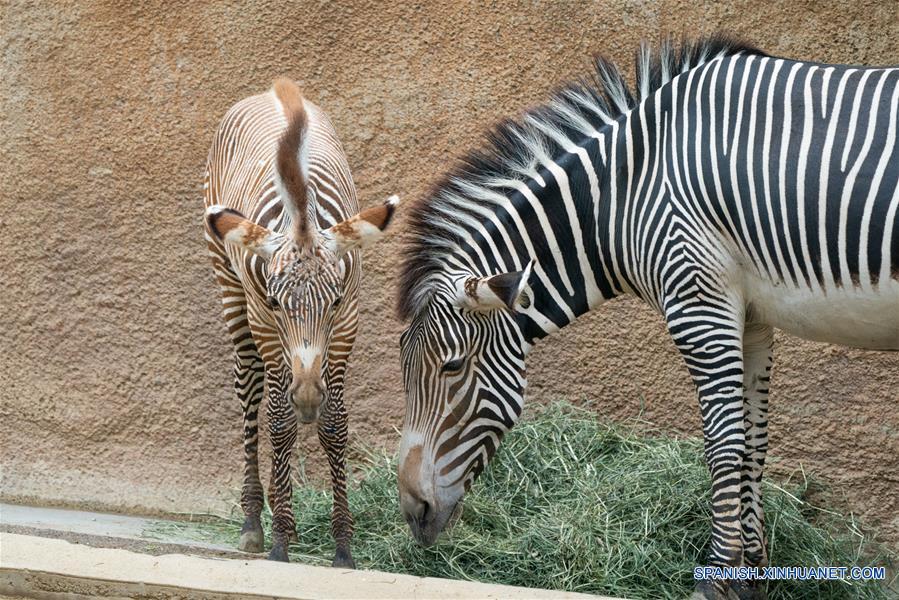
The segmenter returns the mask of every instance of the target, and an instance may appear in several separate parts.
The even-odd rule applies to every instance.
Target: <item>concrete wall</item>
[[[346,148],[365,205],[396,191],[409,200],[421,195],[453,158],[477,142],[484,129],[498,118],[540,101],[553,86],[588,69],[588,55],[599,50],[629,66],[636,42],[668,31],[691,33],[725,27],[751,39],[771,53],[820,61],[878,64],[899,62],[899,21],[893,1],[731,3],[610,1],[600,2],[454,3],[441,9],[414,2],[195,3],[21,2],[2,3],[0,226],[0,329],[6,337],[0,348],[2,494],[3,498],[148,511],[225,510],[238,484],[241,461],[239,411],[231,391],[230,354],[201,234],[203,164],[216,123],[233,101],[267,88],[278,73],[296,77],[309,97],[329,111]],[[783,474],[800,465],[834,483],[846,504],[899,541],[899,357],[812,344],[780,336],[772,397],[771,437],[776,470]],[[621,299],[538,347],[530,359],[531,403],[563,398],[591,404],[601,416],[621,420],[638,414],[670,431],[699,434],[697,408],[686,373],[657,316],[636,302]],[[396,236],[366,255],[362,328],[350,371],[348,395],[353,442],[395,447],[403,410],[391,281],[396,272]],[[323,460],[311,431],[303,430],[300,454],[312,476],[322,472]]]

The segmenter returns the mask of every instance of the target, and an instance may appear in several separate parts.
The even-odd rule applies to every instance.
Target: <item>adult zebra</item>
[[[401,507],[415,537],[424,544],[433,542],[522,411],[526,354],[535,343],[610,298],[631,293],[660,311],[697,387],[712,485],[713,512],[710,563],[715,566],[767,564],[759,488],[767,447],[767,401],[773,327],[810,339],[872,349],[899,350],[899,150],[896,143],[899,102],[899,69],[823,65],[773,58],[725,36],[639,49],[637,56],[637,100],[614,65],[599,57],[595,79],[573,83],[519,120],[502,124],[492,135],[487,149],[473,153],[412,211],[398,310],[409,323],[400,340],[407,403],[398,474]],[[696,593],[707,598],[724,597],[727,583],[701,580]],[[763,589],[741,581],[731,585],[744,598],[764,597]]]
[[[235,388],[242,407],[245,464],[241,504],[246,516],[239,543],[240,550],[262,552],[263,534],[260,518],[263,496],[258,467],[258,409],[265,389],[268,393],[267,412],[273,452],[269,499],[273,514],[271,559],[287,561],[287,541],[296,535],[291,503],[290,459],[297,435],[297,419],[305,423],[318,422],[318,436],[329,460],[334,500],[331,529],[336,541],[335,566],[355,566],[349,549],[354,525],[346,497],[345,449],[347,440],[347,414],[343,403],[344,375],[357,330],[357,298],[362,266],[357,248],[377,240],[392,218],[397,199],[392,196],[384,205],[359,212],[355,187],[342,147],[326,114],[302,96],[295,82],[280,77],[271,91],[242,100],[229,109],[218,129],[208,158],[205,180],[206,240],[222,295],[224,316],[234,348]]]

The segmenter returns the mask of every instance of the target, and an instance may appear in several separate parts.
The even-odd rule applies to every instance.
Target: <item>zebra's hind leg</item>
[[[742,310],[723,294],[717,298],[707,294],[701,299],[676,302],[674,309],[665,312],[669,330],[687,365],[697,389],[704,434],[705,454],[712,481],[712,534],[708,562],[711,567],[739,567],[742,559],[741,509],[740,497],[742,465],[745,448],[744,414],[743,407]],[[693,597],[714,600],[727,599],[731,593],[726,579],[712,577],[698,581]]]
[[[355,563],[352,557],[350,546],[353,533],[353,519],[348,505],[346,476],[347,414],[343,401],[342,388],[330,398],[318,425],[318,434],[320,442],[328,457],[333,493],[333,501],[331,521],[331,531],[336,543],[336,551],[332,567],[355,568]]]
[[[743,346],[744,360],[744,420],[746,448],[742,469],[741,488],[741,512],[743,555],[743,565],[750,567],[766,567],[768,563],[761,492],[761,484],[768,443],[768,392],[773,353],[773,329],[767,325],[747,324],[744,334]],[[757,580],[733,580],[730,587],[740,600],[765,600],[767,596],[764,582]]]
[[[272,530],[272,546],[268,559],[288,562],[288,544],[295,535],[296,529],[292,505],[292,486],[290,476],[292,463],[291,459],[297,436],[297,422],[293,407],[286,395],[288,377],[282,367],[274,373],[268,373],[269,396],[267,406],[268,423],[272,449],[272,464],[269,495],[269,501],[273,515]]]

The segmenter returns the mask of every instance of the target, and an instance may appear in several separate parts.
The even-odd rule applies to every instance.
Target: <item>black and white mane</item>
[[[594,73],[567,84],[553,94],[549,101],[524,113],[519,118],[503,120],[488,134],[485,146],[468,154],[424,197],[410,208],[409,237],[404,252],[398,306],[400,319],[409,320],[419,313],[428,301],[434,276],[446,267],[445,255],[458,251],[461,231],[465,231],[465,220],[477,218],[470,210],[473,205],[492,207],[511,183],[538,177],[539,166],[614,122],[679,74],[718,58],[742,53],[764,55],[760,50],[729,35],[716,34],[675,44],[670,38],[655,46],[643,43],[636,52],[635,73],[636,90],[632,92],[617,65],[601,56],[596,56]]]

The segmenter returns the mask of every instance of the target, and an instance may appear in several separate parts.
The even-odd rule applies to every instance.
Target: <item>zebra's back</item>
[[[814,64],[753,55],[739,55],[714,61],[680,77],[656,98],[669,110],[672,139],[668,155],[673,201],[686,222],[704,230],[717,232],[722,254],[730,254],[756,316],[803,337],[865,347],[892,348],[899,343],[899,153],[896,130],[899,114],[899,69],[869,68]],[[839,322],[847,323],[846,331],[839,332]],[[817,329],[828,322],[827,331]]]
[[[276,181],[275,161],[279,141],[287,127],[287,119],[280,103],[272,90],[243,99],[232,106],[223,118],[216,132],[208,158],[204,182],[205,206],[220,205],[237,210],[254,222],[271,230],[286,233],[290,227],[289,216],[281,199]],[[345,220],[359,211],[355,187],[346,158],[333,126],[324,111],[305,98],[303,102],[308,119],[303,138],[303,162],[307,167],[308,202],[307,208],[311,223],[323,230]],[[246,288],[255,288],[261,295],[264,288],[263,263],[250,253],[232,246],[215,245],[211,251],[224,252],[223,263],[229,263]],[[359,279],[357,250],[346,257],[347,271],[347,293],[354,293]]]
[[[205,206],[217,204],[238,210],[257,223],[273,230],[285,232],[286,219],[275,181],[275,155],[279,140],[287,126],[287,119],[272,91],[242,99],[227,112],[217,130],[207,163]],[[332,226],[358,212],[359,208],[351,173],[336,133],[326,114],[310,101],[304,100],[308,123],[304,138],[310,193],[309,214],[320,229]]]

